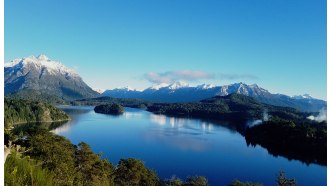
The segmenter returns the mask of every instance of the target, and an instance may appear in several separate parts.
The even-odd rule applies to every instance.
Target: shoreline
[[[18,122],[11,124],[13,125],[12,128],[14,128],[14,125],[26,124],[33,123],[54,123],[67,121],[71,121],[71,118],[70,118],[66,120],[62,120],[50,121],[34,121],[22,122]]]

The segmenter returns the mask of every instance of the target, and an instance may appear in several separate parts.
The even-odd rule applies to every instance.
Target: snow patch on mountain
[[[167,87],[170,85],[166,83],[159,83],[161,84],[156,84],[146,89],[159,90],[161,88]]]
[[[189,84],[188,84],[184,82],[176,82],[172,84],[171,84],[167,87],[165,87],[171,90],[174,90],[182,88],[189,87]]]
[[[8,69],[11,68],[12,70],[13,71],[21,69],[27,68],[28,65],[34,65],[39,71],[41,75],[46,71],[50,74],[55,75],[59,73],[65,75],[65,76],[78,77],[79,75],[73,70],[68,68],[58,61],[50,60],[46,55],[42,54],[37,57],[33,55],[25,58],[18,58],[4,64],[4,67]]]
[[[141,91],[138,89],[134,88],[130,86],[124,86],[126,87],[122,87],[113,89],[113,90],[117,90],[120,91],[118,90],[123,91]]]
[[[101,94],[106,90],[97,88],[92,88],[94,91],[99,93],[100,94]]]
[[[311,95],[307,94],[302,94],[304,95],[297,95],[291,97],[294,99],[314,99]]]

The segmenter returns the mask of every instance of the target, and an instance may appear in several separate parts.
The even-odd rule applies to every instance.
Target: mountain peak
[[[260,87],[256,84],[247,85],[247,84],[242,82],[226,85],[218,85],[216,86],[208,84],[204,84],[196,86],[189,86],[188,84],[181,82],[177,82],[170,85],[166,84],[161,84],[155,85],[142,91],[128,91],[115,89],[106,91],[107,92],[102,93],[102,96],[108,96],[118,98],[132,98],[148,100],[159,102],[189,102],[198,101],[216,96],[226,96],[238,98],[244,98],[245,96],[249,96],[261,102],[268,104],[272,104],[278,106],[293,107],[305,111],[317,111],[321,108],[326,107],[326,102],[321,100],[307,99],[311,97],[308,95],[304,95],[299,99],[294,99],[291,97],[284,95],[279,96],[279,95],[270,93],[269,91]]]
[[[40,54],[37,58],[40,60],[47,61],[50,59],[44,54]]]
[[[292,96],[292,98],[297,99],[315,99],[309,94],[304,94],[302,95],[298,95]]]
[[[20,58],[15,59],[4,65],[5,79],[5,94],[12,93],[31,91],[36,91],[40,92],[44,95],[50,95],[59,99],[72,99],[89,97],[93,97],[97,95],[81,78],[75,71],[67,67],[61,63],[50,59],[46,55],[42,54],[37,57],[32,55],[28,57]]]
[[[168,88],[173,90],[176,89],[182,88],[185,87],[189,87],[189,84],[188,84],[184,82],[178,81],[180,82],[176,82],[169,85]]]
[[[148,89],[159,90],[160,88],[167,87],[170,85],[166,83],[159,83],[161,84],[156,84],[148,88]]]
[[[42,54],[37,57],[33,55],[23,58],[19,58],[15,59],[8,63],[5,63],[4,67],[7,68],[19,69],[28,68],[30,68],[26,66],[33,65],[41,72],[45,69],[51,74],[56,74],[58,73],[63,74],[67,76],[78,76],[78,74],[73,70],[69,68],[68,68],[60,62],[49,59],[46,55]]]
[[[131,91],[136,91],[138,90],[129,86],[127,86],[123,87],[116,88],[113,90],[118,90]]]

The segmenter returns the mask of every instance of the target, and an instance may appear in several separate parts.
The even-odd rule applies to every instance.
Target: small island
[[[94,109],[95,112],[98,113],[106,114],[119,115],[124,113],[124,109],[120,104],[114,103],[110,103],[112,104],[105,104],[96,106]]]

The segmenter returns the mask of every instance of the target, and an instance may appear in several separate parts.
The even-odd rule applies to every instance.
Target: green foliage
[[[64,98],[59,96],[55,93],[51,93],[48,91],[39,91],[31,89],[24,89],[17,92],[6,94],[5,92],[6,97],[10,98],[11,99],[21,99],[34,101],[50,103],[55,104],[66,104],[68,103],[67,98]]]
[[[29,158],[28,156],[21,158],[18,153],[14,152],[6,158],[6,161],[4,167],[5,185],[18,186],[25,185],[48,186],[53,185],[53,173],[41,167],[40,162],[38,162],[34,160]]]
[[[186,183],[185,182],[184,186],[209,186],[208,182],[206,178],[202,176],[190,176],[192,177],[188,177]]]
[[[248,144],[254,145],[259,144],[264,147],[268,149],[269,152],[275,155],[283,155],[291,159],[298,159],[304,162],[309,163],[315,163],[319,164],[326,165],[327,156],[327,126],[325,122],[319,123],[311,121],[305,120],[295,121],[282,119],[278,117],[272,117],[272,119],[259,125],[247,129],[245,135],[246,140]]]
[[[290,108],[272,106],[257,102],[257,101],[250,97],[239,94],[231,94],[227,96],[218,96],[200,101],[201,102],[185,103],[155,103],[149,106],[147,110],[153,112],[157,114],[164,114],[177,116],[190,117],[202,118],[220,120],[228,120],[235,123],[240,122],[244,122],[248,119],[262,119],[264,112],[268,111],[270,115],[275,116],[280,116],[286,118],[297,120],[304,118],[304,114],[297,111],[297,110]]]
[[[206,178],[207,177],[201,176],[191,176],[187,177],[187,179],[184,183],[181,179],[174,177],[176,176],[172,176],[171,179],[168,179],[164,181],[164,185],[167,186],[209,186],[209,184]]]
[[[96,106],[94,109],[95,112],[99,113],[108,114],[112,114],[116,115],[121,114],[124,112],[124,109],[120,104],[114,103],[110,104],[108,104]]]
[[[282,171],[280,171],[277,177],[277,180],[276,181],[278,186],[296,186],[297,184],[297,183],[295,179],[290,179],[286,178],[285,173]]]
[[[72,105],[88,105],[95,106],[105,104],[119,104],[125,107],[138,108],[144,109],[153,104],[152,102],[138,99],[125,98],[121,98],[103,97],[99,97],[97,98],[93,98],[76,100],[71,102]]]
[[[174,176],[172,176],[171,179],[166,179],[164,182],[164,186],[183,186],[184,184],[184,183],[181,179]]]
[[[4,107],[5,113],[4,111],[5,128],[8,128],[13,125],[17,123],[38,122],[47,122],[58,121],[69,120],[69,116],[64,112],[60,110],[49,104],[41,102],[15,99],[11,99],[5,98],[4,101]]]
[[[141,186],[155,186],[160,185],[160,181],[155,172],[154,172],[150,170],[145,167],[142,161],[136,159],[130,158],[126,159],[121,159],[114,173],[114,181],[116,185],[120,185]]]
[[[238,180],[234,180],[231,184],[228,185],[231,186],[263,186],[263,184],[250,182],[242,182]]]
[[[28,154],[32,157],[43,162],[43,167],[46,168],[54,173],[54,185],[66,185],[68,184],[72,186],[75,175],[75,149],[73,145],[66,139],[60,136],[56,135],[44,130],[40,130],[31,136],[30,143],[30,148],[33,150]]]
[[[121,160],[115,169],[108,160],[102,159],[100,155],[93,153],[89,146],[85,143],[80,143],[76,146],[72,144],[66,139],[64,137],[58,136],[44,129],[36,128],[28,128],[33,131],[26,132],[28,142],[26,147],[31,150],[27,152],[27,155],[41,163],[43,169],[49,170],[53,175],[52,183],[55,185],[149,185],[160,185],[160,180],[154,172],[145,167],[141,161],[133,159]]]
[[[75,165],[77,174],[76,177],[74,186],[75,185],[110,185],[112,184],[111,175],[113,171],[113,167],[110,162],[106,160],[102,160],[98,154],[93,153],[88,144],[82,142],[78,144],[78,146],[76,150],[75,157],[76,162]]]

